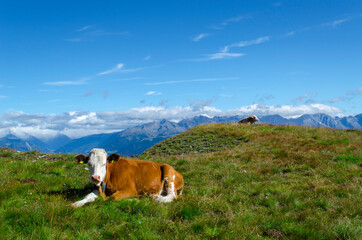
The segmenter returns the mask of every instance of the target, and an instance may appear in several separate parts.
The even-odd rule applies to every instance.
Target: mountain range
[[[6,147],[22,151],[27,151],[36,150],[46,153],[71,153],[86,154],[93,148],[103,148],[109,153],[116,153],[127,156],[138,155],[157,143],[168,138],[200,124],[219,123],[236,122],[246,117],[239,115],[237,116],[217,116],[212,118],[205,116],[199,116],[177,122],[178,123],[164,120],[149,123],[129,128],[119,132],[91,135],[75,139],[71,139],[64,135],[59,135],[51,139],[44,141],[40,140],[34,136],[20,137],[11,132],[0,139],[0,147]],[[362,114],[342,118],[329,116],[324,114],[309,114],[293,119],[287,119],[277,115],[261,116],[259,123],[267,123],[279,125],[283,125],[287,124],[305,126],[324,127],[342,129],[362,129]]]

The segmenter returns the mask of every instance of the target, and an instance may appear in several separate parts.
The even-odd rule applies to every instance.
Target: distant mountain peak
[[[165,119],[162,119],[159,123],[161,125],[163,125],[166,124],[171,122]]]
[[[9,130],[8,134],[5,135],[4,138],[9,139],[21,139],[15,135],[15,134],[10,131]]]

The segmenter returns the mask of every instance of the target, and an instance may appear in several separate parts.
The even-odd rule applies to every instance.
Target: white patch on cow
[[[98,186],[100,186],[106,175],[106,168],[107,154],[105,150],[103,149],[99,149],[95,148],[90,151],[89,155],[89,159],[88,163],[90,167],[90,175],[91,181],[93,181]],[[99,176],[99,181],[95,181],[92,177],[96,177]]]
[[[166,176],[165,180],[165,184],[166,183],[166,181],[169,186],[167,189],[167,195],[165,196],[161,196],[162,190],[161,191],[158,196],[157,195],[156,201],[161,202],[171,202],[176,198],[175,191],[174,182],[172,182],[168,183],[168,179]]]

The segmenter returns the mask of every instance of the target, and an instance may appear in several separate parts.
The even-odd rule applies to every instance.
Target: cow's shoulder
[[[135,168],[139,167],[138,166],[138,164],[132,160],[124,158],[119,158],[118,160],[110,163],[109,166],[111,168],[118,171],[121,170],[125,170]]]
[[[164,163],[152,162],[153,161],[141,160],[134,160],[139,167],[154,167],[159,168],[164,165],[165,165]]]

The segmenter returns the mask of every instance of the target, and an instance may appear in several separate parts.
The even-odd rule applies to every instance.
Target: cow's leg
[[[182,195],[183,191],[183,189],[182,187],[179,191],[179,194],[177,195]]]
[[[121,190],[117,191],[111,195],[111,199],[112,198],[116,200],[119,200],[127,198],[134,197],[138,195],[137,192],[137,191],[130,189],[124,189],[126,190]]]
[[[184,182],[183,180],[183,176],[181,174],[174,170],[175,174],[175,177],[176,175],[174,182],[175,180],[175,185],[176,195],[178,198],[178,195],[182,195],[183,191]]]
[[[86,196],[85,198],[79,201],[75,202],[70,205],[73,207],[80,207],[89,202],[92,202],[97,198],[99,194],[98,190],[94,190],[93,192],[87,195]]]
[[[164,179],[162,188],[159,194],[156,199],[156,201],[161,202],[172,202],[176,197],[177,199],[177,192],[175,187],[175,183],[176,173],[174,169],[170,166],[169,165],[165,165],[161,167],[161,169],[163,173]],[[166,196],[163,196],[162,193],[163,191],[164,193],[164,188],[166,191]]]

